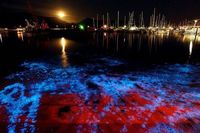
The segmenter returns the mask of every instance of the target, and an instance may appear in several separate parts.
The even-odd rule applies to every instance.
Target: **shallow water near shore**
[[[200,129],[200,43],[192,37],[171,35],[157,35],[122,33],[47,33],[39,35],[12,33],[2,33],[2,40],[0,44],[1,57],[2,63],[0,67],[1,72],[0,93],[0,114],[1,118],[0,123],[0,131],[5,132],[92,132],[131,132],[137,130],[140,132],[198,132]]]

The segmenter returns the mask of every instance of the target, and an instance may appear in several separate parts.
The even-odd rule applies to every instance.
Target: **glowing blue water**
[[[182,65],[178,64],[172,65],[156,66],[149,70],[143,71],[132,71],[124,73],[120,73],[115,76],[110,75],[112,68],[119,65],[123,65],[123,62],[109,58],[98,59],[103,61],[105,65],[99,64],[89,64],[82,66],[70,66],[66,68],[49,64],[37,62],[27,62],[21,65],[26,68],[26,70],[18,73],[13,74],[7,77],[8,80],[13,81],[13,83],[0,90],[0,101],[1,105],[5,105],[9,115],[9,122],[8,129],[9,133],[12,133],[16,131],[16,123],[21,121],[19,116],[27,116],[23,126],[19,132],[35,132],[35,126],[39,105],[40,107],[40,99],[45,92],[53,95],[64,94],[77,94],[83,97],[86,102],[92,95],[96,95],[100,93],[104,93],[110,96],[114,99],[113,104],[117,104],[117,101],[130,90],[133,90],[139,93],[143,93],[143,91],[148,91],[149,95],[158,93],[159,97],[153,101],[154,105],[147,105],[144,107],[153,110],[162,103],[163,100],[168,101],[174,100],[180,98],[175,95],[168,96],[168,90],[174,90],[178,94],[182,93],[184,100],[182,99],[185,103],[189,99],[196,99],[200,100],[200,92],[196,91],[200,86],[190,86],[191,82],[200,83],[200,79],[197,74],[200,73],[199,65]],[[186,114],[184,115],[196,116],[200,116],[200,110],[195,110],[190,114]],[[151,97],[144,96],[144,98],[151,101]],[[127,131],[126,125],[121,131]],[[104,109],[109,111],[109,105]],[[189,91],[183,94],[182,90]],[[172,132],[176,132],[174,130],[170,129]],[[168,128],[167,126],[163,126],[164,128]],[[174,117],[172,121],[176,119]],[[150,129],[153,131],[156,129]],[[184,102],[183,106],[185,106]]]

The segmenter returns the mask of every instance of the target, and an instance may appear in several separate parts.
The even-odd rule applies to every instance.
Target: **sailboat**
[[[199,20],[194,20],[194,25],[192,26],[187,26],[185,29],[184,34],[186,35],[190,34],[191,35],[200,35],[200,26],[197,26],[197,24]]]
[[[132,32],[137,31],[138,31],[138,28],[135,23],[134,18],[134,12],[130,13],[129,14],[129,19],[128,26],[128,30]]]

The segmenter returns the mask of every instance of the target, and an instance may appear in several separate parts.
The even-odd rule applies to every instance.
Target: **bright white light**
[[[107,25],[102,26],[106,29],[107,27]]]
[[[61,39],[62,51],[65,52],[66,43],[67,43],[65,38],[63,36]]]
[[[135,26],[131,27],[130,28],[131,31],[137,30],[137,27],[133,27]]]
[[[127,26],[125,24],[122,29],[126,29]]]
[[[0,33],[0,38],[1,44],[3,42],[2,35]]]
[[[16,31],[24,31],[26,29],[22,28],[16,28]]]
[[[61,57],[62,61],[60,62],[62,62],[62,66],[65,67],[69,66],[68,65],[68,59],[65,51],[67,43],[67,41],[63,36],[60,41],[62,48],[62,53]]]
[[[190,57],[192,54],[193,45],[193,41],[190,41],[189,52]]]
[[[174,28],[170,26],[171,27],[168,27],[169,30],[173,30]]]
[[[63,11],[59,11],[57,15],[58,15],[58,17],[62,18],[66,16],[64,12]]]

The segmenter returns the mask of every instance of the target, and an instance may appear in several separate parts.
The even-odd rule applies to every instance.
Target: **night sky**
[[[112,16],[116,15],[117,10],[120,10],[121,17],[128,14],[129,11],[135,11],[139,15],[141,11],[144,11],[144,15],[149,18],[149,15],[152,14],[154,7],[161,13],[165,14],[169,20],[176,22],[181,21],[187,18],[189,19],[200,18],[200,0],[1,0],[0,4],[1,12],[22,12],[31,13],[44,16],[55,16],[55,12],[59,10],[63,10],[67,13],[67,17],[69,21],[77,22],[81,20],[86,17],[91,17],[96,16],[97,13],[104,14],[108,11]]]

